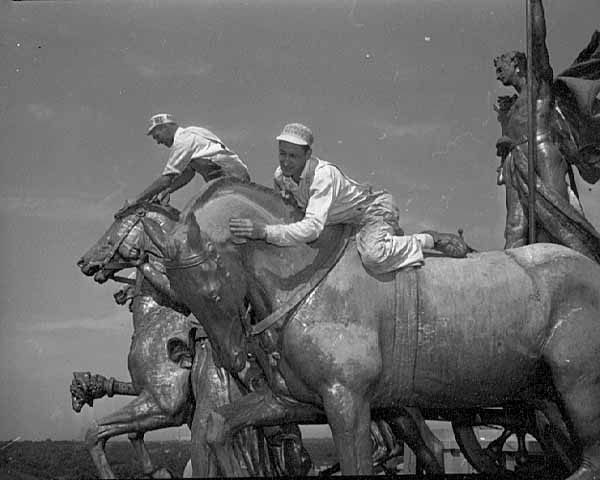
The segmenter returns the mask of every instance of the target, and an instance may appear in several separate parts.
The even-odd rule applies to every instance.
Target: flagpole
[[[526,4],[526,33],[527,49],[526,53],[527,59],[527,84],[528,140],[528,226],[528,244],[536,243],[536,217],[535,213],[536,191],[536,160],[537,146],[535,114],[536,100],[534,94],[533,81],[534,77],[533,73],[533,37],[531,4],[531,0],[525,0]]]

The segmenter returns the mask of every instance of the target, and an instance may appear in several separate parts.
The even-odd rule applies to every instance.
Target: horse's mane
[[[146,212],[154,212],[165,215],[168,218],[174,221],[178,221],[180,217],[180,211],[171,205],[165,205],[157,203],[145,202],[140,202],[131,205],[124,210],[116,214],[115,215],[115,219],[122,219],[136,212],[140,209],[144,210]]]
[[[301,213],[296,205],[284,199],[273,189],[257,183],[242,181],[235,177],[222,177],[205,184],[199,193],[189,201],[182,211],[181,218],[185,218],[188,214],[201,211],[212,200],[234,194],[250,205],[255,206],[257,205],[267,212],[274,216],[281,217],[291,220],[296,219]],[[235,212],[231,212],[231,217],[235,216]]]

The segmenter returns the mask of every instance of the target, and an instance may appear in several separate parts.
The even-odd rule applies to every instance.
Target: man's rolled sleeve
[[[266,235],[266,242],[281,246],[288,246],[311,242],[318,238],[323,229],[319,222],[314,219],[305,218],[303,220],[290,224],[268,225],[265,227]]]
[[[182,142],[173,145],[166,165],[163,171],[163,175],[174,174],[180,175],[190,163],[192,158],[192,151],[187,144]]]

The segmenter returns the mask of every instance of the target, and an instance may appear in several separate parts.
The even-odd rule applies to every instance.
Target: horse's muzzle
[[[111,278],[113,271],[107,271],[103,269],[99,269],[95,274],[93,278],[96,282],[100,284],[104,283]]]
[[[80,269],[83,274],[87,276],[91,276],[95,274],[100,268],[102,264],[95,262],[89,262],[82,258],[77,262],[77,265]]]
[[[95,281],[100,284],[104,283],[111,278],[112,274],[114,274],[114,271],[104,269],[101,262],[86,262],[82,257],[77,263],[77,265],[80,269],[83,274],[87,276],[93,276]]]

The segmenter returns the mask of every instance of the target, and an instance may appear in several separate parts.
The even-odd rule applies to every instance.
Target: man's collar
[[[176,130],[174,134],[174,138],[183,133],[184,128],[178,125]]]
[[[314,161],[318,161],[319,160],[315,157],[311,156],[306,162],[302,172],[300,176],[300,179],[306,178],[307,177],[309,172],[310,166],[309,164]]]
[[[306,162],[303,170],[300,175],[300,180],[308,177],[311,166],[311,162],[318,162],[319,160],[317,157],[311,156]],[[298,183],[291,177],[283,175],[282,170],[281,172],[281,167],[277,166],[276,175],[283,179],[283,180],[290,181],[298,185]]]

